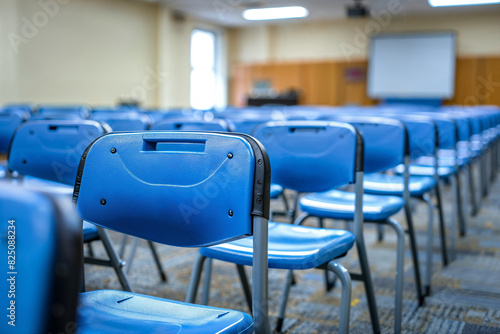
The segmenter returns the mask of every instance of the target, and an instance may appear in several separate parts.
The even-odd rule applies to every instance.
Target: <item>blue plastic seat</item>
[[[359,165],[363,150],[362,139],[353,127],[345,123],[323,122],[270,122],[257,127],[253,134],[266,148],[270,157],[272,172],[272,182],[294,191],[324,191],[344,184],[353,183],[362,178],[362,169]],[[347,333],[349,326],[350,298],[350,277],[345,268],[334,260],[344,255],[352,247],[355,238],[351,232],[307,227],[302,227],[296,224],[271,223],[268,230],[269,238],[269,267],[289,270],[275,331],[280,332],[285,317],[286,303],[290,289],[292,270],[307,269],[317,267],[326,268],[335,273],[342,282],[342,294],[339,333]],[[200,250],[199,262],[203,262],[205,258],[210,259],[208,269],[213,258],[236,264],[248,303],[250,292],[242,265],[249,265],[251,239],[244,239]],[[361,254],[360,261],[363,274],[374,332],[379,332],[379,326],[375,300],[371,283],[371,278],[363,246],[357,248]],[[362,232],[362,210],[356,210],[355,227]],[[190,291],[186,301],[194,301],[197,283]],[[362,198],[361,186],[357,186],[357,207],[361,204]],[[210,285],[210,270],[206,270],[205,289]],[[208,303],[208,290],[205,290],[203,303]]]
[[[314,193],[306,195],[300,199],[299,203],[301,210],[313,216],[325,218],[354,220],[355,197],[355,193],[337,190],[331,190],[323,193]],[[364,194],[363,199],[363,216],[365,221],[374,222],[385,220],[400,211],[404,205],[404,201],[401,197],[393,196],[382,196]]]
[[[337,258],[347,253],[352,247],[354,243],[354,235],[349,232],[341,230],[320,229],[298,225],[294,226],[289,224],[269,222],[269,235],[268,264],[269,268],[286,269],[308,269],[315,268],[326,263],[333,258]],[[245,238],[233,242],[207,248],[200,249],[201,254],[206,257],[247,266],[252,266],[252,252],[253,238]]]
[[[77,299],[80,288],[82,250],[81,243],[81,222],[74,211],[74,207],[68,198],[55,197],[50,195],[25,189],[4,181],[0,183],[0,251],[6,255],[0,287],[4,292],[0,298],[4,314],[0,326],[0,333],[65,333],[68,329],[68,324],[74,324],[76,320]]]
[[[369,174],[365,174],[364,183],[364,188],[365,192],[372,194],[396,196],[403,196],[404,190],[404,178],[399,175],[392,175],[377,173],[371,173]],[[408,185],[410,194],[413,197],[419,197],[432,191],[436,186],[436,180],[431,177],[410,176]]]
[[[104,290],[84,293],[80,296],[78,314],[78,333],[177,333],[181,334],[200,333],[253,333],[253,324],[252,317],[244,313],[230,310],[203,306],[167,300],[155,297],[138,294],[132,294],[120,291]]]
[[[283,187],[277,184],[271,184],[270,193],[270,197],[273,199],[275,199],[282,195],[283,191]]]
[[[149,132],[112,133],[102,136],[91,144],[82,158],[77,178],[74,196],[78,211],[83,219],[103,227],[149,240],[180,247],[202,247],[250,236],[254,236],[253,268],[253,319],[242,312],[205,307],[155,298],[132,293],[102,290],[82,294],[77,325],[77,333],[99,333],[111,331],[117,333],[145,332],[212,333],[270,333],[267,305],[267,221],[269,213],[270,168],[266,152],[261,145],[249,136],[228,134],[172,131],[147,131]],[[202,263],[198,263],[192,277],[199,280]]]

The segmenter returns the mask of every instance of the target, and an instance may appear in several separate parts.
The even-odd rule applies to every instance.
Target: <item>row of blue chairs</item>
[[[295,222],[300,225],[307,216],[316,216],[324,218],[353,219],[354,225],[352,243],[356,242],[363,274],[348,276],[364,280],[374,332],[380,331],[375,301],[363,239],[362,222],[368,220],[391,225],[398,234],[396,301],[395,308],[395,331],[399,332],[401,328],[402,297],[400,288],[403,277],[401,269],[404,245],[404,234],[400,225],[389,217],[404,206],[407,213],[408,229],[411,248],[415,247],[414,232],[412,237],[411,209],[409,211],[409,196],[419,197],[433,189],[438,194],[439,167],[436,163],[439,159],[435,143],[437,138],[443,137],[435,120],[429,115],[396,115],[394,110],[384,111],[384,119],[374,119],[367,110],[355,112],[350,110],[348,115],[343,114],[337,109],[334,113],[317,112],[327,121],[299,121],[271,123],[257,127],[251,134],[263,143],[270,155],[273,168],[273,181],[282,187],[302,193],[314,193],[300,198],[299,203],[303,213]],[[429,156],[429,152],[434,153],[434,165],[429,166],[435,170],[428,176],[423,176],[418,181],[415,177],[412,184],[410,174],[412,166],[403,169],[403,175],[397,179],[397,174],[383,176],[391,176],[394,187],[392,197],[386,198],[388,211],[380,213],[370,211],[368,199],[359,203],[363,187],[370,188],[360,181],[363,170],[374,172],[398,166],[408,167],[411,160],[425,156]],[[358,181],[355,195],[330,191],[336,184],[329,183],[332,176],[327,173],[317,173],[321,170],[335,170],[339,175],[342,170],[335,166],[340,163],[338,155],[329,165],[327,157],[335,155],[332,148],[336,142],[343,148],[343,137],[349,137],[349,128],[352,133],[356,133],[357,142],[354,147],[346,148],[340,151],[357,153],[354,165],[354,177],[343,179],[343,184]],[[233,262],[239,266],[248,265],[250,239],[246,238],[230,244],[225,244],[203,250],[196,263],[191,286],[188,295],[188,300],[193,300],[196,293],[196,286],[204,259],[211,258]],[[270,267],[294,270],[311,267],[326,266],[327,262],[319,263],[329,256],[321,257],[319,262],[312,262],[304,267],[296,267],[296,263],[286,265],[285,251],[293,251],[282,247],[288,237],[293,241],[294,233],[287,234],[288,229],[279,223],[275,229],[272,224],[269,230],[270,250],[268,259]],[[203,145],[199,141],[189,140],[180,144],[178,139],[162,141],[146,140],[146,137],[165,134],[163,132],[151,131],[140,134],[143,141],[141,153],[152,154],[159,151],[191,153],[198,152]],[[341,328],[344,332],[348,326],[348,309],[345,302],[351,280],[340,274],[346,269],[338,270],[338,262],[328,268],[340,275],[343,285],[343,303]],[[421,291],[418,260],[414,251],[413,255],[419,301],[423,302],[423,297],[430,292],[430,270],[427,271],[426,292]],[[278,324],[278,330],[284,318],[286,299],[293,273],[289,272]],[[485,167],[491,169],[489,175],[494,175],[496,164],[495,153],[491,152]],[[39,121],[30,123],[54,130],[54,121]],[[446,255],[443,220],[441,219],[441,234],[443,261]],[[347,126],[331,122],[332,120],[352,123],[359,129],[354,132]],[[17,160],[24,166],[29,164],[27,158],[14,159],[12,148],[9,162]],[[301,253],[317,254],[325,251],[316,247],[316,249],[306,249]],[[430,137],[422,137],[423,127],[418,124],[427,124]],[[380,207],[382,198],[373,196],[373,207]],[[493,147],[496,136],[489,130],[489,136],[492,142],[485,146]],[[374,175],[368,184],[374,185],[380,176]],[[359,154],[362,146],[360,138],[365,137],[364,153]],[[187,213],[189,218],[194,214],[188,210],[181,215],[184,220]],[[133,176],[135,181],[144,179],[127,170]],[[144,182],[149,185],[170,184],[167,182],[153,183]],[[238,270],[243,282],[245,281],[244,271]],[[133,135],[116,133],[118,137],[128,137]],[[348,245],[337,250],[346,252],[350,246]],[[110,152],[115,155],[118,147],[112,147]],[[428,232],[432,234],[432,223],[430,219]],[[268,121],[265,114],[261,119],[261,123]],[[398,118],[400,121],[388,121],[387,118]],[[375,194],[380,196],[380,189],[374,189]],[[325,157],[317,159],[319,153],[324,153]],[[147,239],[156,241],[152,236],[143,236]],[[329,255],[336,255],[332,259],[342,255],[334,252]],[[249,123],[257,121],[253,115]],[[392,127],[396,130],[393,134],[388,130]],[[315,185],[314,180],[320,180],[320,185]],[[444,138],[437,142],[445,142],[449,138]],[[485,140],[482,132],[479,140]],[[87,220],[96,223],[97,218]],[[135,233],[112,228],[130,234]],[[296,258],[289,254],[293,263]],[[75,130],[75,126],[69,126],[71,131]],[[352,171],[352,166],[343,168]],[[377,152],[377,138],[380,143]],[[121,165],[129,165],[122,160]],[[365,219],[360,218],[364,212]],[[488,110],[487,114],[495,114]],[[350,236],[342,232],[342,236]],[[421,193],[416,190],[418,185]],[[103,223],[99,225],[110,227]],[[301,230],[302,235],[307,233]],[[69,123],[78,121],[65,121]],[[321,180],[323,176],[327,181]]]

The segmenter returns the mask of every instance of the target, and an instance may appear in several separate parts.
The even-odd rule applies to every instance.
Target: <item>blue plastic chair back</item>
[[[3,112],[7,112],[18,111],[25,112],[30,114],[32,113],[34,109],[33,105],[29,104],[8,104],[10,105],[5,105],[3,109]]]
[[[86,119],[90,117],[91,113],[91,107],[83,105],[79,105],[73,106],[69,105],[51,106],[47,105],[45,106],[40,106],[38,109],[38,115],[35,116],[39,119],[68,119],[79,118]]]
[[[90,146],[84,154],[75,186],[74,198],[77,202],[77,208],[82,218],[100,226],[160,243],[184,247],[196,247],[212,245],[252,234],[252,214],[268,217],[270,177],[268,160],[263,147],[250,136],[210,133],[172,131],[150,131],[130,133],[112,133],[101,137]]]
[[[104,122],[110,126],[113,131],[137,131],[146,130],[150,127],[151,119],[146,115],[141,113],[135,112],[114,112],[98,111],[93,113],[91,118],[94,120]]]
[[[273,113],[272,111],[266,112],[259,111],[257,112],[252,109],[244,111],[244,109],[237,113],[223,113],[224,118],[234,126],[234,131],[241,133],[249,134],[253,135],[253,131],[257,128],[256,127],[267,122],[274,121],[285,121],[285,116],[281,112],[277,112]]]
[[[230,127],[226,121],[222,119],[213,119],[209,121],[202,120],[190,118],[173,118],[171,119],[164,119],[154,124],[151,129],[154,130],[170,130],[193,131],[215,131],[226,132],[230,131]]]
[[[409,153],[408,136],[406,129],[403,123],[399,121],[386,118],[363,116],[330,116],[331,121],[345,122],[355,126],[357,130],[361,133],[364,143],[364,173],[375,173],[393,168],[403,163],[405,155]]]
[[[3,293],[0,299],[0,306],[4,312],[0,326],[0,333],[61,333],[66,332],[68,324],[75,324],[82,254],[81,238],[81,222],[76,215],[69,199],[64,202],[42,194],[0,182],[0,251],[4,254],[3,273],[0,285]]]
[[[319,192],[328,190],[341,185],[355,182],[355,171],[362,171],[363,149],[362,139],[353,126],[345,123],[310,121],[306,122],[298,121],[288,122],[270,122],[257,127],[253,136],[262,143],[270,156],[272,171],[272,182],[299,192]],[[356,165],[357,160],[360,166]]]
[[[8,166],[11,171],[16,171],[21,174],[32,176],[69,185],[74,185],[81,155],[90,143],[98,137],[108,131],[101,123],[89,120],[59,120],[57,121],[30,121],[22,125],[16,132],[10,148]]]
[[[28,119],[29,115],[27,112],[23,112],[15,111],[16,112],[0,113],[0,154],[4,154],[8,153],[9,147],[13,136],[17,128],[24,122]]]

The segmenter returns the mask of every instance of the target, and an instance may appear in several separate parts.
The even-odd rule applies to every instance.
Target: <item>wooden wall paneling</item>
[[[302,97],[301,104],[326,105],[334,105],[338,104],[339,95],[338,92],[338,86],[336,83],[338,68],[337,64],[333,62],[319,62],[315,63],[305,63],[301,65],[302,73]]]
[[[474,93],[476,85],[476,80],[478,69],[478,58],[458,58],[456,65],[455,88],[455,94],[453,99],[445,101],[445,104],[450,105],[458,105],[473,104],[470,100],[474,97]]]
[[[484,100],[484,104],[492,105],[496,105],[500,106],[500,57],[490,57],[485,59],[484,60],[484,64],[482,76],[478,76],[478,84],[483,86],[482,93],[487,96]]]

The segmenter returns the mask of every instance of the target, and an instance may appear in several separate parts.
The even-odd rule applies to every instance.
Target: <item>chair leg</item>
[[[477,215],[479,210],[477,200],[475,194],[476,194],[476,190],[475,179],[473,175],[473,163],[472,160],[467,168],[467,177],[469,184],[469,191],[470,201],[472,208],[471,214],[472,216],[476,216]]]
[[[90,241],[89,243],[88,241],[87,245],[90,257],[95,257],[95,252],[94,254],[93,248]]]
[[[119,254],[119,255],[122,259],[124,256],[126,245],[128,241],[129,235],[125,234],[123,234],[122,241]]]
[[[395,314],[394,333],[401,333],[402,324],[403,294],[404,270],[404,258],[405,248],[404,244],[405,234],[404,230],[397,220],[389,219],[385,223],[392,227],[396,233],[397,237],[397,246],[396,273],[396,283],[395,306]]]
[[[463,211],[463,207],[462,194],[461,192],[462,188],[460,175],[460,171],[457,171],[454,176],[456,184],[455,192],[456,194],[456,202],[455,202],[457,213],[459,228],[459,232],[461,237],[465,236],[466,230],[466,223],[465,216]]]
[[[152,241],[149,241],[148,239],[148,244],[152,254],[154,260],[158,271],[160,276],[160,278],[163,282],[167,282],[167,278],[162,265],[158,254],[155,246]]]
[[[370,315],[373,331],[376,334],[381,333],[380,327],[377,308],[375,296],[372,279],[368,263],[368,259],[367,255],[363,235],[356,237],[356,243],[362,275],[363,280],[365,288]]]
[[[330,261],[327,266],[329,270],[335,273],[337,277],[341,280],[342,284],[341,305],[339,327],[339,333],[344,334],[350,333],[349,332],[350,306],[351,302],[351,279],[349,274],[347,270],[340,264],[334,261]],[[374,328],[374,332],[378,332],[380,332],[379,327],[377,331]],[[378,324],[378,316],[377,318],[377,326]]]
[[[240,279],[247,304],[249,308],[250,312],[252,312],[252,294],[251,290],[245,270],[243,265],[236,265],[238,273]]]
[[[188,290],[186,297],[186,302],[190,303],[194,303],[195,301],[203,267],[204,262],[206,258],[203,255],[199,254],[198,255],[193,266],[193,270],[192,271],[189,285]]]
[[[446,233],[444,217],[442,201],[439,181],[436,185],[435,192],[437,203],[438,214],[439,220],[439,226],[440,236],[441,250],[443,266],[447,266],[449,262],[448,257],[448,252],[446,242]]]
[[[418,255],[417,244],[413,222],[410,205],[409,201],[405,201],[405,212],[407,221],[409,238],[410,244],[410,248],[413,262],[415,279],[417,298],[420,307],[422,306],[424,301],[424,296],[422,292],[420,269]]]
[[[127,262],[127,274],[129,274],[132,267],[133,262],[137,248],[139,239],[137,238],[133,238],[132,248]]]
[[[212,261],[214,261],[210,258],[206,259],[205,267],[204,284],[202,300],[202,305],[208,305],[209,301],[210,287],[211,283],[212,265]]]
[[[434,213],[434,206],[429,196],[425,195],[422,198],[423,201],[425,201],[428,207],[428,214],[429,216],[428,221],[427,234],[426,267],[426,274],[424,284],[424,292],[425,296],[429,296],[431,289],[432,267],[433,266],[432,261],[432,256],[433,240],[434,236],[433,235]]]
[[[378,242],[382,242],[384,239],[384,230],[383,225],[379,224],[377,224],[378,239],[377,237]]]
[[[97,226],[97,231],[110,260],[110,262],[116,273],[122,287],[126,291],[133,292],[133,290],[126,274],[123,270],[123,266],[125,262],[119,258],[113,246],[108,234],[106,230],[99,226]]]
[[[453,205],[452,214],[452,222],[450,232],[451,233],[450,240],[451,260],[455,260],[456,256],[456,236],[458,221],[457,217],[458,219],[457,190],[457,185],[456,181],[454,177],[451,178],[452,192],[452,201]]]
[[[291,286],[292,284],[293,271],[289,270],[287,274],[287,275],[283,292],[280,307],[279,313],[277,321],[276,329],[275,329],[277,333],[281,333],[282,327],[284,321],[287,303]]]

